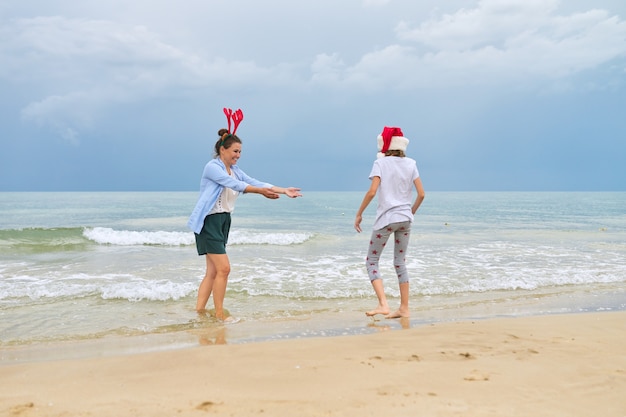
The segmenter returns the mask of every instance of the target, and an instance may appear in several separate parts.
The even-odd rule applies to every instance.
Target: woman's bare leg
[[[197,300],[196,311],[201,313],[206,311],[206,305],[211,295],[216,274],[216,268],[208,254],[205,255],[206,261],[206,272],[204,277],[199,287]]]
[[[226,290],[228,278],[230,271],[230,264],[228,256],[225,254],[210,254],[208,255],[215,269],[215,274],[212,286],[213,298],[216,318],[224,321],[225,318],[223,306]]]

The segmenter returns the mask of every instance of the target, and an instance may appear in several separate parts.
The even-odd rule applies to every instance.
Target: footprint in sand
[[[196,409],[200,410],[207,411],[211,409],[218,404],[212,401],[205,401],[196,406]]]
[[[30,402],[31,403],[27,403],[14,406],[10,408],[10,415],[13,416],[19,416],[25,413],[34,408],[34,403]]]
[[[464,380],[469,381],[489,381],[489,375],[487,375],[477,370],[473,370],[470,374],[464,378]]]

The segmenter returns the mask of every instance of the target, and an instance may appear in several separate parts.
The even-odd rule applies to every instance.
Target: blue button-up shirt
[[[220,158],[214,158],[207,163],[204,169],[200,186],[200,195],[195,207],[187,223],[188,227],[196,233],[199,234],[203,228],[204,220],[215,204],[220,194],[225,187],[242,193],[248,185],[265,188],[272,187],[272,184],[259,181],[249,176],[236,165],[231,165],[231,171],[234,175],[235,179],[229,175],[223,162]]]

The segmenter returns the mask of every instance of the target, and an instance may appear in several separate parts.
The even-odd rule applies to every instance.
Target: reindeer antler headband
[[[236,112],[229,108],[224,108],[223,111],[226,116],[228,124],[228,133],[231,135],[235,135],[237,129],[239,125],[243,119],[243,113],[241,109],[237,109]],[[233,121],[234,125],[233,131],[231,133],[231,120]]]

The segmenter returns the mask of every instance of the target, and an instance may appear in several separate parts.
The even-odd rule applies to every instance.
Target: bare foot
[[[387,320],[388,319],[403,318],[409,318],[410,316],[410,312],[409,310],[399,309],[397,311],[391,314],[386,315]]]
[[[225,320],[230,316],[230,312],[226,309],[222,309],[220,310],[210,310],[211,315],[212,315],[217,319],[220,321],[224,321]]]
[[[378,314],[387,315],[389,314],[389,310],[388,306],[381,306],[379,305],[376,309],[368,311],[365,314],[368,316],[374,316]]]
[[[232,316],[229,316],[223,319],[220,319],[220,322],[225,325],[238,323],[241,320],[238,318],[236,318]]]

